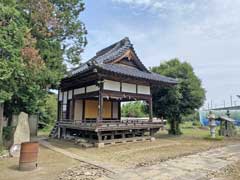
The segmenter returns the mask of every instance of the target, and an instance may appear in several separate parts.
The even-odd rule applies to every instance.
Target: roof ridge
[[[122,42],[126,41],[130,42],[129,38],[127,37],[126,37],[122,39],[104,48],[96,52],[96,56],[101,56],[105,54],[106,53],[107,53],[113,49],[111,48],[116,49],[114,47],[117,45],[121,45]]]

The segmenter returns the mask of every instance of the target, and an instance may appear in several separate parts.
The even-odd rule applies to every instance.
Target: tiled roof
[[[120,74],[143,79],[155,81],[160,81],[165,83],[176,84],[177,84],[177,80],[169,77],[163,76],[159,74],[151,72],[147,72],[141,71],[137,69],[129,69],[128,67],[124,67],[116,64],[101,64],[97,66],[99,67],[99,68],[110,72]]]
[[[142,63],[135,52],[133,46],[130,41],[127,37],[123,39],[101,50],[97,52],[95,56],[88,61],[84,63],[77,68],[71,71],[67,77],[66,78],[77,75],[78,74],[86,71],[90,69],[94,66],[107,71],[111,72],[125,75],[130,76],[137,78],[147,79],[148,80],[159,81],[167,83],[176,84],[177,82],[175,79],[159,75],[160,74],[153,73],[148,70]],[[128,49],[130,49],[134,52],[136,57],[137,57],[137,62],[139,66],[142,70],[131,68],[126,67],[111,63],[114,59],[115,60],[123,55]]]

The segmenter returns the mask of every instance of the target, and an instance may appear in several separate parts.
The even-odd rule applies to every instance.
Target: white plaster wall
[[[122,92],[136,93],[136,84],[124,83],[122,83]]]
[[[113,118],[118,118],[118,102],[113,102]]]
[[[68,91],[68,99],[71,100],[72,98],[72,90]]]
[[[59,93],[59,99],[57,100],[62,101],[62,98],[63,94],[60,90]]]
[[[67,105],[65,104],[63,105],[62,106],[62,110],[64,113],[67,109]]]
[[[120,82],[108,80],[104,80],[104,87],[102,87],[106,90],[119,91],[120,91]]]
[[[90,85],[92,86],[87,86],[86,88],[86,92],[92,92],[100,90],[99,89],[99,87],[95,85]]]
[[[64,91],[63,94],[63,103],[66,104],[67,102],[67,91]]]
[[[80,94],[84,94],[85,92],[85,88],[77,88],[79,89],[74,89],[74,95]]]
[[[150,95],[150,86],[138,85],[138,94],[145,94]]]

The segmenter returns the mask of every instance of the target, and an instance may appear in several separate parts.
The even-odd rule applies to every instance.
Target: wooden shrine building
[[[166,86],[177,84],[177,80],[150,72],[142,63],[134,50],[133,46],[128,38],[124,38],[118,42],[111,45],[96,53],[94,57],[73,70],[61,81],[58,98],[58,120],[55,127],[52,132],[52,136],[60,138],[72,137],[74,136],[86,138],[91,142],[100,145],[122,141],[134,141],[143,138],[151,138],[154,132],[158,131],[163,125],[162,123],[153,121],[151,88],[155,86]],[[149,119],[146,121],[135,119],[137,120],[125,121],[121,120],[121,102],[132,101],[138,100],[146,101],[149,106]],[[149,136],[145,137],[146,132],[149,132]]]

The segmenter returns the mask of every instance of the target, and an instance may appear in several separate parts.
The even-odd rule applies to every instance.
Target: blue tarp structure
[[[209,121],[208,121],[207,117],[209,113],[209,111],[199,111],[199,116],[200,122],[202,126],[208,126]],[[240,126],[240,110],[232,110],[234,111],[230,111],[230,117],[235,120],[234,124],[237,126]],[[217,118],[218,117],[224,115],[226,116],[226,111],[220,110],[222,111],[213,111]],[[216,124],[219,125],[220,123],[220,121],[216,120]]]

